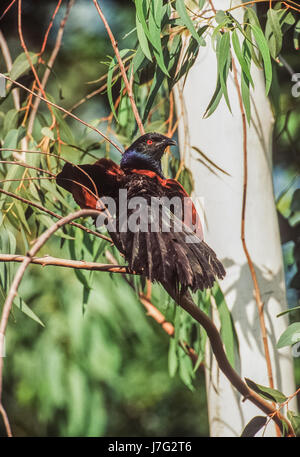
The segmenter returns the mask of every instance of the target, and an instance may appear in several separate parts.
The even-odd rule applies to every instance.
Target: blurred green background
[[[199,369],[194,383],[195,391],[188,389],[178,374],[171,378],[168,371],[169,338],[152,318],[147,317],[143,308],[130,287],[122,278],[104,273],[93,274],[92,290],[84,313],[82,307],[83,290],[72,270],[49,267],[30,266],[20,288],[20,294],[44,323],[44,327],[29,318],[15,308],[7,333],[8,356],[5,360],[4,381],[4,402],[15,436],[205,436],[209,435],[204,378],[204,372]],[[281,92],[280,100],[273,96],[273,106],[276,117],[274,136],[274,186],[278,205],[290,307],[299,303],[299,224],[293,222],[292,202],[295,191],[299,186],[299,100],[290,96],[291,76],[286,67],[277,65],[278,84]],[[48,85],[48,90],[57,102],[68,109],[88,93],[100,85],[87,82],[98,80],[108,69],[103,63],[112,52],[109,40],[92,3],[85,0],[76,0],[66,26],[63,43]],[[56,2],[49,2],[23,0],[23,32],[29,51],[38,52]],[[135,26],[135,10],[133,2],[106,0],[101,3],[121,48],[135,48],[133,34],[125,36]],[[17,31],[16,9],[15,5],[0,24],[14,59],[22,52]],[[74,112],[88,122],[110,113],[105,95],[97,95]],[[286,61],[299,73],[299,58],[292,45],[292,36],[286,35],[282,54]],[[55,238],[45,246],[42,253],[69,258],[69,252],[65,245],[61,246],[59,238]],[[64,12],[62,8],[50,33],[45,58],[53,47],[59,23]],[[300,361],[295,359],[297,384],[300,380]],[[79,136],[83,126],[69,121]],[[33,78],[28,74],[22,81],[28,87]],[[92,132],[89,137],[98,141],[98,136]],[[9,3],[5,1],[1,7],[0,14]],[[299,314],[295,313],[290,317],[299,321]],[[4,427],[0,423],[0,434],[5,435]],[[0,61],[1,71],[5,71],[4,62]],[[276,94],[275,80],[273,90]]]

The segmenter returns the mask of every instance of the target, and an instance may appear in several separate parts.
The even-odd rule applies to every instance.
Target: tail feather
[[[192,232],[190,228],[181,223],[181,221],[176,220],[176,216],[172,215],[171,231],[151,231],[150,223],[148,231],[138,231],[134,233],[130,231],[125,231],[118,234],[118,240],[125,255],[125,257],[131,269],[153,281],[162,282],[178,289],[180,284],[184,289],[190,287],[192,291],[207,288],[211,288],[217,278],[222,279],[226,273],[223,266],[212,249]],[[178,230],[178,223],[180,222],[181,231]],[[163,221],[164,216],[161,212],[160,216]],[[192,236],[194,242],[189,242]]]

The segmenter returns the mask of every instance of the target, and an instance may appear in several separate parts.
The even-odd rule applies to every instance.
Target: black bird
[[[213,250],[204,242],[201,223],[191,199],[181,185],[175,179],[166,179],[162,174],[161,159],[167,146],[176,145],[175,141],[158,133],[148,133],[138,138],[124,153],[119,166],[111,160],[103,158],[93,164],[76,166],[67,163],[56,177],[57,184],[72,193],[73,197],[81,208],[99,208],[99,200],[109,197],[115,202],[114,214],[110,214],[111,224],[108,229],[116,246],[124,256],[131,270],[153,281],[157,281],[176,290],[189,288],[194,291],[212,287],[216,278],[223,279],[226,271]],[[119,190],[126,191],[127,199],[124,204]],[[136,197],[140,197],[143,205],[135,205]],[[176,205],[180,201],[184,207],[181,212]],[[168,204],[175,197],[177,203]],[[136,223],[130,227],[132,221]]]

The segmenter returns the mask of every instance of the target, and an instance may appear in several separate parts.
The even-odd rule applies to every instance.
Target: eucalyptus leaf
[[[290,324],[280,337],[277,344],[277,348],[279,349],[283,347],[290,346],[300,341],[300,322],[297,322]]]
[[[282,403],[286,401],[287,397],[281,392],[275,389],[258,384],[248,378],[244,378],[248,386],[265,399],[273,401],[277,403]]]

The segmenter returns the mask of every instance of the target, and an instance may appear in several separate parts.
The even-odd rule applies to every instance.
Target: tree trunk
[[[204,228],[206,241],[215,251],[224,264],[227,274],[220,284],[232,315],[239,342],[240,363],[237,368],[242,377],[247,377],[262,385],[269,386],[267,370],[257,307],[253,291],[253,283],[241,239],[241,221],[243,186],[243,135],[242,118],[235,84],[231,72],[228,79],[228,89],[232,110],[232,115],[223,99],[213,115],[206,120],[202,117],[215,89],[217,72],[216,55],[209,41],[207,47],[200,49],[198,59],[188,75],[183,91],[179,84],[176,88],[176,101],[177,113],[180,118],[179,131],[180,148],[184,156],[186,166],[192,171],[195,183],[193,196],[195,200],[200,197],[204,197]],[[252,122],[248,132],[248,176],[245,238],[254,265],[263,302],[274,381],[274,387],[289,395],[295,391],[292,357],[289,350],[277,350],[275,346],[281,333],[286,329],[288,321],[286,316],[276,318],[277,314],[286,309],[285,287],[281,248],[272,179],[272,140],[273,118],[268,100],[265,95],[264,73],[252,66],[255,86],[255,90],[252,94]],[[218,368],[215,360],[208,351],[207,363],[209,367],[206,372],[209,420],[211,436],[239,436],[242,430],[252,417],[262,414],[255,406],[246,401],[242,404],[241,397],[232,387]],[[191,147],[196,147],[231,176],[219,172],[213,173],[198,160],[203,157]],[[215,9],[224,9],[234,2],[214,0]],[[264,436],[275,436],[274,426],[270,423]],[[240,11],[235,16],[241,20]],[[291,410],[295,408],[295,404],[290,403]]]

